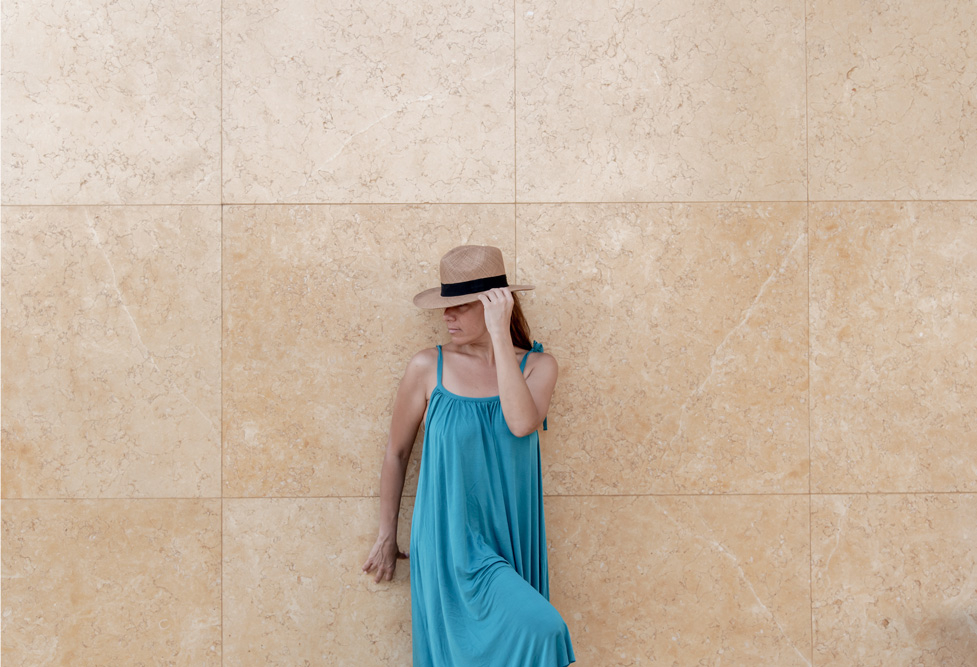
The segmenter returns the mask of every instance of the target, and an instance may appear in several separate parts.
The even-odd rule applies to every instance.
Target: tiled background
[[[2,7],[3,659],[9,665],[409,665],[410,634],[408,570],[380,586],[358,571],[377,531],[379,469],[395,385],[411,353],[442,338],[438,314],[414,310],[409,297],[435,282],[439,255],[461,242],[502,246],[513,278],[540,286],[524,303],[536,336],[561,361],[561,376],[543,441],[553,600],[570,627],[580,665],[960,666],[977,664],[977,48],[977,6],[969,0],[664,0],[660,2],[211,0],[111,3],[4,0]],[[401,522],[406,542],[417,455]]]

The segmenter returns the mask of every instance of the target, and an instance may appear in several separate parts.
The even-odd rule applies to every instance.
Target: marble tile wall
[[[565,616],[580,665],[972,665],[977,659],[977,151],[977,6],[968,1],[777,0],[317,2],[310,0],[97,3],[8,0],[2,6],[2,659],[12,665],[410,665],[408,569],[383,586],[358,571],[376,533],[379,469],[395,386],[412,351],[441,340],[440,313],[415,310],[409,297],[437,281],[437,258],[457,243],[490,243],[504,249],[511,279],[540,286],[523,301],[535,335],[561,362],[561,377],[542,439],[553,602]],[[420,447],[408,475],[401,530],[406,544]]]

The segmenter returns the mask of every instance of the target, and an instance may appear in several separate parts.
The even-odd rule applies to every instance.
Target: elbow
[[[540,414],[539,409],[534,406],[534,410],[510,410],[508,415],[503,407],[503,417],[508,428],[511,434],[516,437],[521,438],[528,436],[537,431],[542,425],[545,418],[545,414]]]
[[[522,438],[530,435],[538,430],[540,424],[534,424],[530,425],[510,426],[510,431],[515,437]]]

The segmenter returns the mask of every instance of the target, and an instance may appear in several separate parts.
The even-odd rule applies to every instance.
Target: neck
[[[495,351],[493,343],[487,331],[483,336],[469,343],[464,344],[459,347],[463,352],[479,359],[490,365],[494,365],[495,361]]]

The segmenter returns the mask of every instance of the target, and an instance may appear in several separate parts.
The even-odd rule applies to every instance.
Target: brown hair
[[[531,349],[533,344],[529,326],[521,307],[517,293],[513,293],[513,308],[510,319],[510,333],[513,344],[516,348]]]

